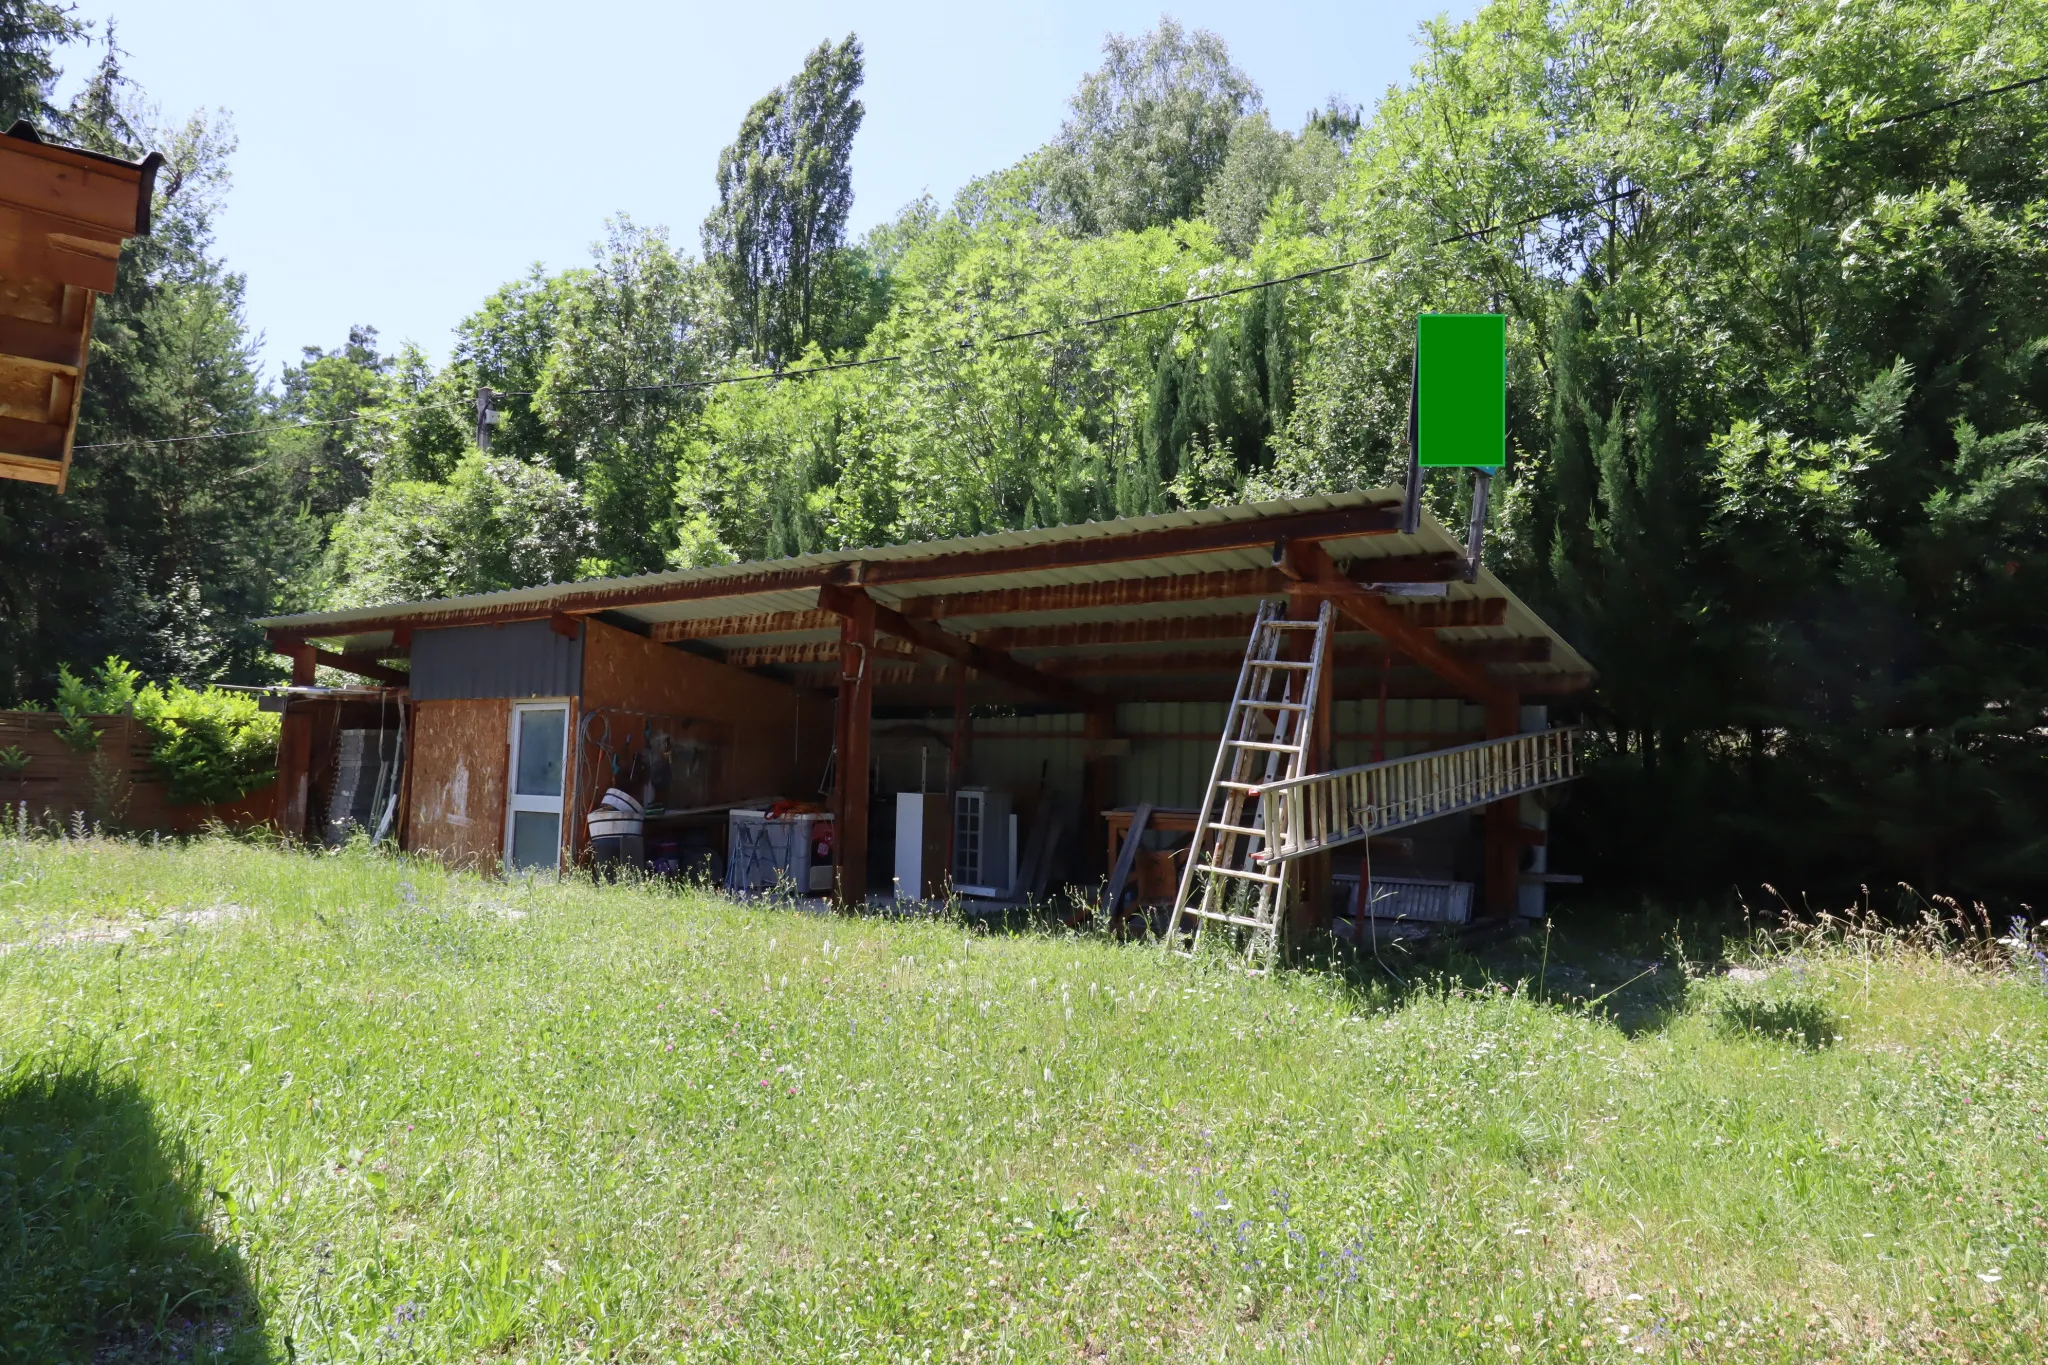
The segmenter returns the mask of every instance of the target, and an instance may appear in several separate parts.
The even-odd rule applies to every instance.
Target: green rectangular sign
[[[1504,464],[1506,437],[1506,357],[1504,316],[1496,314],[1421,314],[1417,321],[1417,462],[1423,467],[1470,467],[1496,469]]]

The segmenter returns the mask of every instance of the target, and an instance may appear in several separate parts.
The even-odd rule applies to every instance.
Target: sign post
[[[1417,320],[1417,340],[1411,390],[1409,431],[1410,455],[1403,530],[1411,534],[1419,528],[1422,476],[1430,468],[1468,468],[1474,473],[1473,508],[1467,543],[1466,581],[1476,580],[1492,475],[1504,464],[1506,444],[1506,369],[1505,316],[1500,314],[1421,314]]]

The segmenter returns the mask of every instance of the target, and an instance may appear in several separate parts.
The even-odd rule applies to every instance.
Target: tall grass
[[[1248,974],[1226,959],[1192,962],[1100,938],[802,914],[656,888],[494,883],[356,849],[326,857],[212,840],[155,848],[92,838],[0,840],[0,1190],[12,1211],[0,1247],[0,1334],[25,1358],[157,1357],[176,1349],[243,1359],[786,1360],[2042,1359],[2048,1174],[2048,989],[2023,937],[2002,948],[1832,924],[1773,930],[1727,974],[1695,976],[1647,1024],[1621,1028],[1607,1006],[1549,1002],[1518,979],[1364,988],[1337,972]],[[68,1142],[140,1192],[78,1209]],[[94,1263],[87,1293],[27,1295],[28,1266]]]

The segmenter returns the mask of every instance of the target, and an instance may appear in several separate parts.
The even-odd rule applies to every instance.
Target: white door
[[[508,794],[505,861],[511,871],[552,871],[559,867],[563,830],[568,706],[559,702],[515,704],[512,714],[510,790]]]

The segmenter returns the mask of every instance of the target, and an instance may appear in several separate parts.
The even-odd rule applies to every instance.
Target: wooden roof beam
[[[1236,673],[1243,661],[1243,649],[1062,656],[1038,661],[1034,666],[1047,673],[1063,677],[1166,674],[1175,673]],[[1443,646],[1462,665],[1483,669],[1488,663],[1544,663],[1551,658],[1551,641],[1547,638],[1519,638],[1457,642]],[[1339,646],[1334,654],[1336,668],[1381,668],[1391,660],[1397,665],[1410,661],[1405,651],[1373,645]]]
[[[964,664],[976,671],[1069,706],[1086,714],[1112,710],[1113,700],[1019,662],[1006,653],[982,646],[928,623],[913,621],[894,610],[874,603],[875,629]],[[834,586],[820,590],[820,603],[829,609],[850,615],[857,590]]]
[[[720,661],[734,667],[752,669],[838,663],[841,657],[841,643],[835,639],[830,641],[812,641],[759,646],[740,646],[719,650]],[[914,645],[897,640],[878,641],[875,646],[876,657],[915,661],[924,653]]]
[[[1317,541],[1396,533],[1399,529],[1400,510],[1392,504],[1330,511],[1313,511],[1132,532],[1128,531],[1034,545],[957,552],[920,558],[868,561],[850,567],[860,571],[837,581],[863,587],[1051,569],[1064,569],[1260,548],[1279,538]]]
[[[653,623],[649,628],[649,639],[664,643],[769,635],[824,632],[837,633],[840,615],[826,610],[816,610],[702,618]]]
[[[1397,531],[1398,509],[1372,507],[1282,515],[1142,532],[1113,533],[1077,540],[895,560],[852,560],[835,565],[732,573],[690,582],[627,584],[562,592],[542,600],[482,607],[462,607],[439,603],[315,627],[302,626],[309,636],[332,639],[405,625],[418,629],[545,619],[557,613],[579,615],[696,601],[838,587],[871,587],[1045,570],[1089,567],[1267,547],[1277,538],[1348,539]],[[1352,570],[1372,582],[1447,582],[1463,577],[1463,559],[1455,553],[1358,559]],[[1237,580],[1240,596],[1284,591],[1286,581],[1269,569],[1256,569],[1257,579]],[[1228,578],[1228,574],[1131,575],[1128,582],[1193,581]],[[913,600],[901,612],[911,620],[962,612],[938,612]],[[1140,596],[1128,600],[1191,600],[1187,595],[1146,599]],[[1197,596],[1234,595],[1205,590]]]
[[[905,616],[916,619],[1084,610],[1271,596],[1287,591],[1290,581],[1279,569],[1264,567],[1193,574],[1168,574],[1032,587],[918,595],[905,599],[899,608]],[[1448,582],[1463,578],[1463,557],[1452,553],[1392,556],[1352,561],[1346,572],[1360,582]]]
[[[409,687],[411,679],[408,672],[386,666],[374,656],[363,654],[342,654],[314,647],[310,650],[312,662],[395,687]],[[273,631],[268,633],[268,643],[272,652],[298,659],[307,646],[307,641]]]
[[[1226,639],[1248,640],[1255,618],[1251,613],[1216,613],[1200,616],[1164,617],[990,628],[972,633],[973,641],[997,649],[1069,648]],[[1424,629],[1446,629],[1504,625],[1506,598],[1456,600],[1424,600],[1395,606],[1411,624]]]
[[[1487,676],[1482,666],[1460,659],[1429,631],[1413,625],[1381,595],[1369,591],[1338,568],[1321,544],[1299,540],[1283,540],[1274,544],[1274,564],[1292,581],[1294,590],[1331,601],[1340,613],[1377,635],[1390,646],[1409,656],[1460,692],[1486,705],[1490,712],[1501,713],[1514,704],[1514,694]]]

